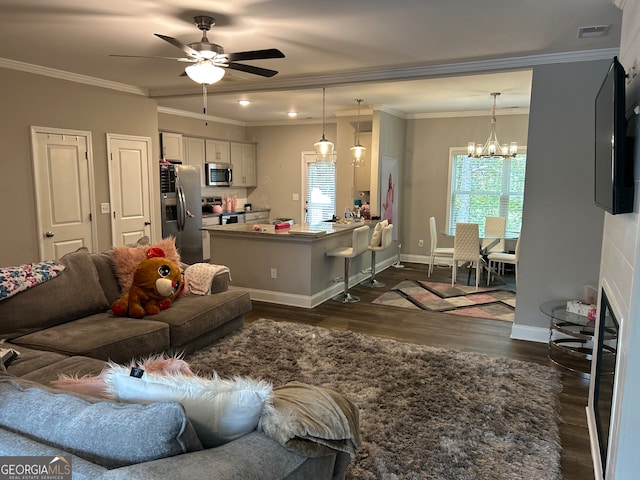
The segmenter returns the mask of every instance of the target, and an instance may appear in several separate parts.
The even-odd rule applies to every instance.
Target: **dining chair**
[[[458,266],[458,262],[470,262],[470,268],[476,267],[476,289],[479,285],[480,270],[482,263],[482,258],[480,248],[479,229],[477,223],[457,223],[454,241],[453,266],[452,271],[452,287],[455,284]]]
[[[489,270],[487,277],[487,284],[488,286],[491,279],[492,271],[497,267],[501,264],[510,264],[514,265],[515,273],[516,284],[517,284],[518,274],[518,268],[520,249],[520,237],[517,238],[515,249],[515,254],[513,254],[502,252],[492,252],[488,254]]]
[[[485,254],[492,252],[505,252],[506,217],[486,217],[485,220],[484,233],[481,246]]]
[[[454,249],[450,247],[438,247],[437,244],[438,234],[436,226],[436,221],[435,217],[430,217],[429,221],[430,223],[430,233],[431,237],[430,250],[430,259],[428,273],[428,278],[431,275],[436,257],[443,257],[449,259],[453,259],[453,255]]]

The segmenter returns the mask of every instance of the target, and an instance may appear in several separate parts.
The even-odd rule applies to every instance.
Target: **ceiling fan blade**
[[[278,73],[278,71],[247,65],[233,62],[229,62],[226,66],[230,69],[241,71],[249,73],[266,77],[272,77]]]
[[[177,40],[175,38],[155,33],[154,35],[163,40],[175,46],[185,52],[189,56],[193,58],[200,58],[201,56],[199,52],[181,43]]]
[[[280,50],[276,49],[266,49],[262,50],[258,50],[241,52],[231,53],[226,55],[230,61],[241,61],[252,60],[265,59],[280,58],[284,58],[285,56]]]
[[[181,58],[175,57],[152,56],[136,55],[127,55],[113,54],[108,55],[112,57],[136,58],[140,58],[161,59],[172,60],[176,61],[193,63],[197,61],[196,59],[180,57]]]

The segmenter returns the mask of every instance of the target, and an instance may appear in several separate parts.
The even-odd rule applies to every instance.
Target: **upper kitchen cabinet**
[[[230,155],[233,172],[233,187],[253,187],[257,186],[257,163],[256,144],[231,142],[230,145]]]
[[[206,157],[205,152],[205,139],[196,137],[184,137],[183,141],[184,145],[184,163],[195,166],[199,166],[200,171],[201,186],[205,184],[204,165]]]
[[[214,140],[210,139],[206,139],[205,146],[206,163],[230,163],[230,143],[227,141]]]
[[[181,134],[165,132],[160,132],[161,151],[162,159],[168,161],[176,161],[183,162],[183,138]]]

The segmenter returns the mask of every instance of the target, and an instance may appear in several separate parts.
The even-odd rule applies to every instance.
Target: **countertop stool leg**
[[[344,303],[355,303],[360,301],[360,297],[352,295],[348,292],[349,284],[348,286],[349,278],[350,263],[351,257],[345,257],[344,286],[344,291],[341,293],[333,297],[332,300],[337,302]]]
[[[376,271],[376,250],[371,249],[371,277],[367,280],[361,282],[361,285],[366,287],[373,288],[377,288],[384,287],[386,284],[375,279]]]

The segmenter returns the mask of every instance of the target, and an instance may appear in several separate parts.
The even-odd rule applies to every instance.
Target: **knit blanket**
[[[184,271],[185,284],[186,286],[185,294],[204,295],[209,295],[211,291],[212,282],[215,276],[224,273],[230,273],[229,268],[225,266],[206,263],[196,263],[187,267]]]
[[[0,300],[16,295],[18,293],[58,276],[65,268],[63,265],[55,261],[44,261],[44,262],[24,264],[16,267],[0,267]]]

